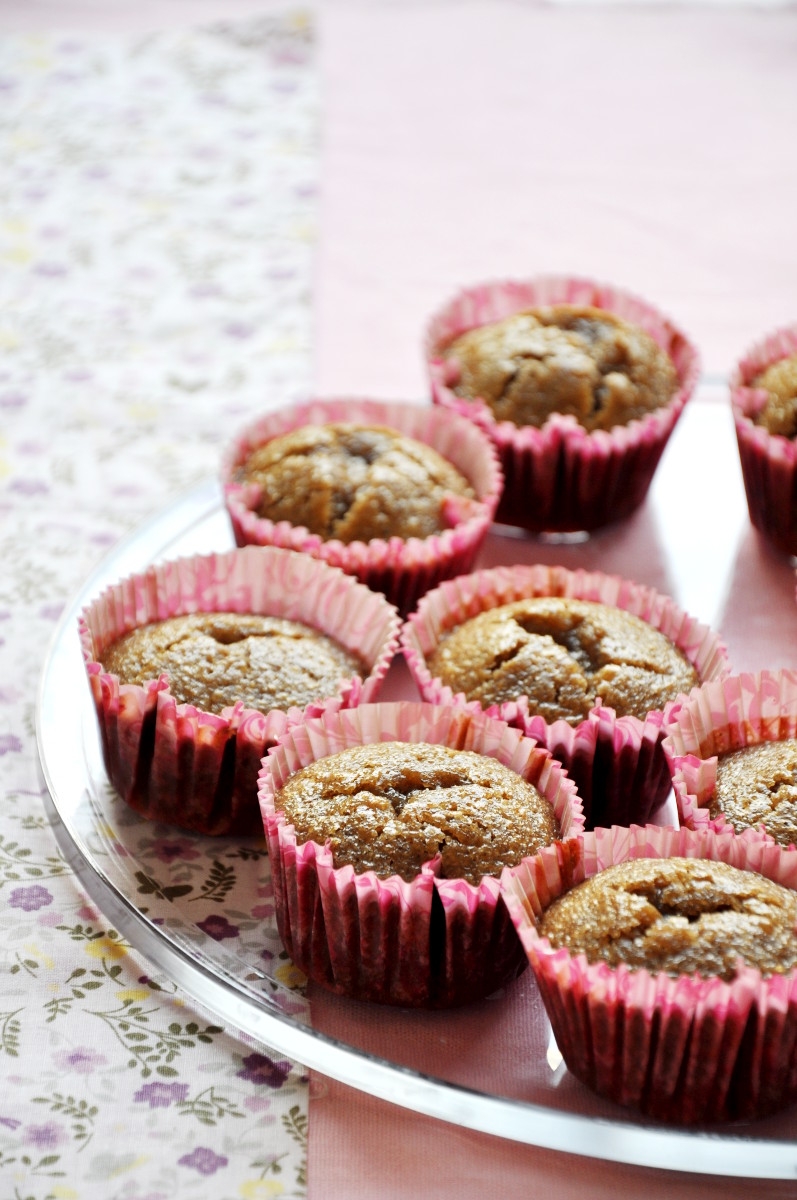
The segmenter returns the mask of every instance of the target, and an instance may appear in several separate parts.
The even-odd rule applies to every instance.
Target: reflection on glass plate
[[[358,1048],[323,1036],[313,1029],[301,979],[286,957],[275,927],[268,861],[263,842],[205,838],[141,820],[115,794],[105,778],[95,717],[79,649],[76,620],[83,605],[109,583],[160,559],[232,547],[232,538],[217,485],[211,481],[195,489],[117,546],[68,606],[55,633],[42,673],[37,708],[37,735],[49,815],[61,848],[88,892],[131,944],[182,988],[226,1022],[298,1061],[359,1089],[425,1114],[517,1141],[613,1161],[720,1175],[786,1179],[797,1177],[797,1120],[792,1112],[754,1126],[722,1132],[683,1132],[637,1122],[629,1115],[613,1120],[614,1109],[596,1106],[580,1085],[562,1089],[564,1068],[537,1004],[530,1011],[540,1026],[539,1104],[497,1094],[463,1087],[375,1057]],[[412,1031],[418,1014],[407,1014],[406,1025]],[[392,1012],[383,1018],[394,1023],[402,1015]],[[453,1014],[448,1032],[454,1034],[457,1022]]]

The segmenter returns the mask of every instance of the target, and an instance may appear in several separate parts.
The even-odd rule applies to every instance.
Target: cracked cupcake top
[[[560,718],[577,725],[599,701],[621,716],[633,715],[641,718],[699,683],[697,672],[680,650],[661,632],[625,610],[591,601],[559,597],[532,597],[488,610],[453,628],[427,660],[430,672],[453,690],[486,708],[528,696],[530,712],[540,714],[548,723]]]
[[[722,862],[689,858],[653,859],[640,858],[604,869],[553,902],[543,914],[538,930],[556,948],[566,947],[572,954],[583,953],[590,962],[604,961],[613,967],[623,962],[632,968],[675,975],[697,973],[730,981],[735,977],[738,957],[764,974],[783,973],[797,967],[797,893],[752,871],[738,869]]]
[[[777,842],[786,847],[797,842],[797,739],[786,739],[781,741],[768,741],[723,754],[718,757],[715,791],[709,806],[712,819],[722,813],[738,834],[764,823],[768,832]]]
[[[232,613],[193,613],[138,627],[111,644],[102,655],[103,669],[118,676],[121,683],[142,685],[164,673],[169,676],[169,690],[178,703],[189,703],[206,712],[217,713],[241,700],[245,707],[265,712],[300,707],[336,694],[340,680],[365,673],[362,662],[335,641],[302,624],[277,617]]]
[[[797,437],[797,354],[773,363],[751,381],[750,387],[768,391],[768,399],[761,411],[756,414],[753,422],[763,427],[770,433],[791,438]]]
[[[297,841],[329,842],[336,868],[350,863],[358,873],[371,869],[382,878],[397,874],[409,882],[419,874],[421,866],[441,854],[441,877],[462,878],[475,885],[485,875],[494,875],[559,837],[559,827],[550,804],[533,785],[491,757],[428,743],[387,742],[356,746],[310,764],[291,777],[275,797],[275,805],[295,828]]]
[[[425,538],[451,527],[455,522],[446,511],[446,501],[457,496],[466,502],[475,498],[474,490],[457,469],[430,446],[385,427],[342,422],[302,427],[275,438],[254,450],[236,474],[239,482],[259,484],[262,493],[255,511],[261,518],[303,526],[323,539],[336,539],[344,543],[392,538]]]
[[[664,350],[642,329],[603,309],[562,304],[549,307],[533,308],[464,333],[446,347],[444,357],[457,361],[461,373],[454,392],[466,399],[483,399],[499,421],[541,427],[554,412],[574,416],[587,431],[627,424],[668,403],[679,385],[674,365]]]

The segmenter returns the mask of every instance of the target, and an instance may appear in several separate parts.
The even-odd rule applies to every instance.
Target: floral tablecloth
[[[153,972],[88,900],[60,855],[43,809],[34,727],[36,684],[49,637],[66,600],[120,536],[189,485],[217,471],[220,448],[232,430],[271,403],[306,395],[310,373],[310,274],[314,240],[317,98],[312,24],[305,15],[295,12],[131,40],[12,36],[0,41],[0,783],[0,1196],[16,1200],[163,1200],[212,1194],[216,1200],[304,1195],[308,1081],[303,1068],[223,1027]],[[218,940],[243,936],[272,911],[269,880],[229,901],[236,882],[236,852],[228,844],[206,853],[172,831],[152,830],[148,853],[203,904],[202,928]]]

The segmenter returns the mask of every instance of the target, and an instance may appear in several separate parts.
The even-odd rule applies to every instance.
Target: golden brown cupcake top
[[[797,354],[773,363],[752,380],[750,386],[768,391],[768,399],[763,409],[755,416],[755,423],[767,429],[770,433],[792,438],[797,437]]]
[[[356,746],[310,764],[294,775],[276,795],[275,805],[295,828],[297,841],[329,842],[336,868],[350,863],[358,873],[371,869],[382,878],[397,875],[410,882],[419,874],[421,866],[441,854],[441,875],[446,878],[462,878],[476,885],[484,875],[494,875],[560,836],[551,804],[528,782],[493,758],[429,743],[387,742]]]
[[[170,618],[132,630],[107,648],[101,657],[105,670],[117,675],[122,683],[141,685],[166,673],[169,677],[169,690],[178,703],[191,703],[201,710],[217,714],[241,700],[245,707],[265,712],[306,705],[336,694],[340,680],[363,674],[363,663],[332,639],[304,625],[277,617],[234,613],[197,613]]]
[[[641,619],[621,609],[591,601],[558,597],[533,597],[488,610],[455,627],[427,660],[430,672],[453,690],[486,708],[528,696],[530,712],[541,714],[547,722],[561,718],[575,725],[600,701],[620,715],[635,715],[641,719],[700,682],[694,667],[666,636]]]
[[[263,491],[256,509],[260,517],[304,527],[324,540],[335,539],[345,543],[392,538],[425,538],[451,527],[443,509],[450,496],[474,499],[474,491],[458,470],[431,447],[389,428],[347,422],[305,426],[273,439],[253,451],[237,473],[241,482],[258,484]]]
[[[781,741],[768,741],[723,754],[718,757],[715,791],[709,804],[712,818],[722,813],[738,834],[763,822],[770,836],[785,847],[797,842],[797,739],[786,739]]]
[[[492,410],[497,419],[540,428],[554,412],[574,416],[586,430],[606,429],[629,423],[668,403],[679,385],[675,368],[667,353],[645,331],[610,312],[592,307],[561,304],[549,307],[533,308],[466,332],[446,347],[444,357],[457,360],[461,374],[454,390],[465,399],[481,398]]]
[[[583,953],[590,962],[606,961],[612,967],[624,962],[628,967],[675,975],[695,973],[730,980],[735,977],[738,957],[764,974],[785,973],[797,966],[797,893],[752,871],[738,869],[721,862],[688,858],[641,859],[627,861],[603,870],[554,901],[543,914],[538,930],[556,948],[566,947],[572,954]]]

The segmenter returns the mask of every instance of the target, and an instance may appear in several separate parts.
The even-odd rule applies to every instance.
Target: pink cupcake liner
[[[409,884],[397,876],[381,879],[372,870],[357,874],[352,866],[334,867],[330,848],[310,841],[298,844],[294,828],[276,807],[275,795],[293,773],[314,761],[355,745],[385,741],[429,742],[491,755],[535,785],[553,806],[564,839],[583,830],[582,809],[573,785],[550,755],[506,723],[453,708],[404,702],[368,705],[326,714],[286,729],[264,761],[260,776],[259,795],[274,883],[278,929],[291,959],[308,977],[329,990],[352,997],[395,1005],[441,1008],[464,1004],[489,994],[518,976],[527,963],[500,895],[499,879],[485,875],[477,887],[462,879],[439,878],[439,858],[424,864],[418,876]]]
[[[720,831],[733,828],[722,813],[712,819],[709,806],[715,790],[718,755],[747,746],[797,737],[797,672],[788,670],[765,671],[735,675],[705,684],[665,710],[662,747],[670,769],[680,822],[688,828]],[[774,841],[763,825],[743,831],[742,836],[751,840]]]
[[[411,610],[424,592],[442,580],[470,570],[492,521],[503,485],[501,468],[490,440],[465,419],[430,408],[406,403],[351,399],[337,399],[311,402],[269,413],[246,428],[225,455],[222,472],[225,499],[237,544],[274,545],[307,553],[351,574],[376,591],[382,592],[403,614]],[[432,447],[464,474],[476,493],[476,501],[452,496],[445,515],[452,527],[425,539],[379,539],[345,544],[335,539],[324,540],[302,527],[260,518],[254,510],[259,498],[258,485],[243,485],[235,479],[235,472],[258,446],[303,425],[345,421],[385,425]]]
[[[694,975],[676,977],[586,961],[585,955],[554,948],[537,932],[537,919],[552,900],[601,869],[631,858],[677,856],[717,860],[760,873],[787,887],[797,888],[797,854],[763,842],[750,842],[725,832],[662,829],[650,826],[596,830],[562,845],[554,845],[502,873],[501,890],[532,967],[558,1044],[568,1069],[596,1093],[658,1119],[679,1125],[709,1124],[760,1117],[797,1099],[797,971],[764,979],[758,971],[742,965],[732,983]]]
[[[667,318],[642,299],[617,288],[585,279],[553,276],[521,281],[502,281],[487,283],[464,290],[433,316],[426,331],[425,350],[434,402],[470,419],[488,434],[498,449],[506,482],[495,519],[534,531],[590,531],[628,516],[643,502],[666,443],[699,379],[700,363],[697,347]],[[460,398],[453,390],[459,376],[456,367],[442,357],[443,348],[467,330],[502,319],[527,308],[563,303],[603,308],[643,328],[668,353],[676,369],[680,386],[669,403],[638,421],[606,431],[587,432],[573,417],[554,414],[541,429],[496,420],[487,403]]]
[[[750,520],[755,528],[780,550],[792,556],[797,555],[797,444],[793,439],[771,434],[753,421],[767,401],[767,391],[751,386],[751,380],[768,367],[781,359],[797,354],[797,324],[776,331],[753,346],[737,365],[730,379],[730,396]]]
[[[348,707],[374,699],[397,648],[400,621],[394,608],[380,596],[328,565],[279,548],[252,548],[167,562],[114,584],[84,609],[79,621],[80,643],[99,723],[104,760],[109,779],[124,800],[144,816],[208,834],[261,834],[262,826],[257,799],[257,778],[263,754],[291,722],[330,708]],[[368,675],[340,680],[337,694],[299,710],[260,712],[239,704],[217,716],[173,699],[166,673],[142,686],[121,684],[117,676],[105,671],[100,660],[112,641],[134,628],[175,615],[216,611],[266,614],[298,621],[335,639],[367,663]]]
[[[426,662],[449,630],[483,611],[531,596],[564,596],[611,604],[639,617],[667,636],[693,664],[701,681],[725,677],[729,672],[726,649],[716,634],[677,607],[672,600],[648,587],[614,576],[555,566],[536,565],[492,568],[445,582],[424,596],[401,630],[401,645],[407,664],[424,700],[437,704],[455,704],[474,712],[483,710],[478,701],[470,702],[432,675]],[[648,822],[667,800],[671,787],[670,773],[661,749],[663,712],[654,710],[641,719],[631,716],[617,716],[612,709],[597,706],[585,721],[573,727],[563,720],[550,723],[529,711],[529,697],[525,697],[484,710],[518,727],[551,752],[573,778],[583,804],[587,827]]]

